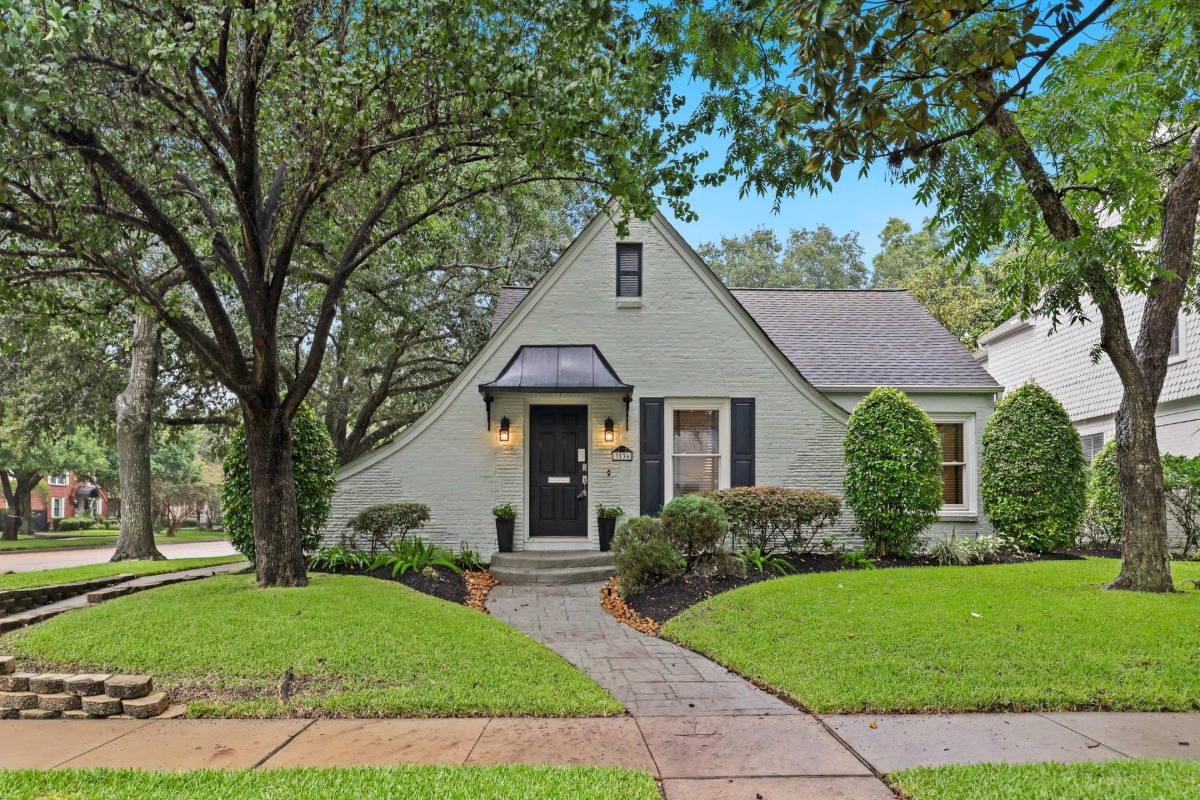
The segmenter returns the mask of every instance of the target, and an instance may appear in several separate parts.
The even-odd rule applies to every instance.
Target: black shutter
[[[616,293],[618,297],[640,297],[642,293],[642,245],[638,243],[617,243],[617,289]]]
[[[656,516],[661,511],[664,501],[664,440],[664,398],[640,398],[641,453],[640,460],[640,514]]]
[[[731,398],[731,486],[753,486],[755,482],[755,398]]]

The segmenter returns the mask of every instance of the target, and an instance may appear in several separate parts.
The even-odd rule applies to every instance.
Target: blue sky
[[[688,199],[700,219],[689,223],[680,222],[664,208],[684,237],[694,247],[709,241],[718,241],[720,237],[742,235],[762,226],[775,229],[781,242],[792,228],[814,228],[821,223],[827,225],[838,235],[857,230],[867,264],[879,249],[878,234],[890,217],[898,217],[910,222],[916,229],[931,212],[912,198],[915,187],[891,182],[881,164],[868,178],[858,179],[856,171],[847,169],[831,191],[814,196],[803,194],[784,201],[777,215],[772,209],[772,197],[749,196],[739,200],[737,183],[731,181],[719,187],[704,187],[696,190]],[[714,141],[708,148],[714,153],[721,143]]]

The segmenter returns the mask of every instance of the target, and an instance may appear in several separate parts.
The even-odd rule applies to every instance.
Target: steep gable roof
[[[868,387],[888,385],[904,388],[963,388],[1000,389],[999,384],[942,325],[905,290],[898,290],[734,289],[730,292],[762,330],[805,378],[818,387]],[[498,298],[491,331],[495,332],[531,291],[528,287],[504,286]]]

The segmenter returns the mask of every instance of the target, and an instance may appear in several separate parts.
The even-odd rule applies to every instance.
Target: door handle
[[[577,495],[575,499],[580,500],[587,498],[587,490],[585,486]]]

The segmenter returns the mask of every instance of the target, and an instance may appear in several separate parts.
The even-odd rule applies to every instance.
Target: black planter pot
[[[599,536],[600,550],[606,552],[610,550],[616,526],[616,519],[611,517],[602,517],[597,520],[599,532]]]
[[[513,553],[515,520],[511,519],[506,520],[500,519],[496,519],[496,528],[499,552],[508,553]]]

